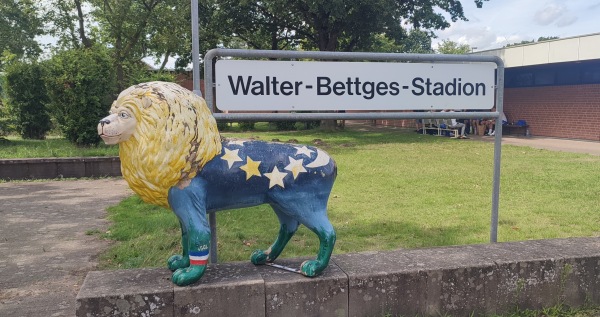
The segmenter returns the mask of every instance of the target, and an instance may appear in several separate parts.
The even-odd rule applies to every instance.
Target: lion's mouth
[[[106,144],[110,145],[118,143],[120,135],[108,135],[103,133],[99,135],[105,143]]]

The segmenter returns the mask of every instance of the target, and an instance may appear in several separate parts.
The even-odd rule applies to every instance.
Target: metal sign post
[[[419,54],[349,52],[326,52],[214,49],[205,54],[204,65],[206,102],[217,120],[274,121],[283,120],[329,120],[424,119],[443,119],[462,118],[466,119],[489,118],[496,118],[490,235],[490,242],[497,242],[499,197],[500,189],[500,172],[502,125],[499,119],[503,110],[504,76],[504,63],[498,56]],[[288,65],[308,60],[315,61],[353,61],[357,63],[344,66],[352,75],[353,66],[357,66],[365,61],[390,63],[369,63],[375,67],[384,67],[388,69],[407,65],[395,65],[399,62],[410,62],[411,67],[434,67],[446,72],[450,69],[472,69],[473,65],[494,63],[495,67],[495,82],[461,80],[461,92],[465,98],[476,97],[475,89],[487,89],[485,94],[488,99],[482,99],[485,104],[481,106],[476,102],[445,103],[450,96],[458,86],[458,75],[443,79],[448,74],[430,73],[442,79],[430,79],[428,84],[425,76],[410,75],[411,81],[406,82],[393,79],[400,74],[377,81],[386,83],[379,86],[379,95],[387,95],[393,93],[409,92],[413,94],[425,93],[426,88],[429,96],[441,97],[412,107],[411,105],[396,110],[475,109],[490,109],[495,105],[497,111],[481,112],[374,112],[369,110],[382,110],[376,106],[363,110],[360,102],[352,110],[361,110],[365,112],[344,113],[330,112],[302,113],[215,113],[214,89],[219,92],[218,84],[243,94],[244,89],[250,96],[244,96],[252,104],[251,97],[266,95],[268,85],[273,96],[273,88],[283,95],[300,96],[301,92],[317,91],[317,95],[321,96],[336,89],[340,97],[345,94],[347,98],[351,91],[355,96],[359,86],[357,76],[347,75],[340,80],[334,80],[329,76],[323,75],[331,80],[321,78],[321,95],[314,86],[319,84],[318,78],[312,79],[309,74],[307,79],[277,79],[275,84],[272,77],[267,79],[265,74],[258,75],[259,81],[255,83],[253,73],[220,76],[217,68],[217,84],[213,78],[213,59],[221,57],[232,57],[244,59],[276,59],[287,60]],[[211,222],[211,262],[216,262],[216,223]],[[236,98],[228,100],[219,96],[219,103],[227,102],[234,103]],[[216,65],[234,65],[229,61],[219,61]],[[255,105],[271,107],[266,102],[254,102]],[[398,83],[398,92],[390,87],[394,82]],[[334,106],[325,110],[348,110],[336,107],[333,101]],[[483,73],[494,71],[493,67],[485,67]],[[293,106],[303,107],[301,101]],[[326,75],[327,70],[322,67],[321,72]],[[282,111],[296,111],[296,107]],[[444,63],[453,65],[449,68],[445,68]],[[372,78],[379,78],[375,75],[368,81],[376,82]],[[337,87],[332,82],[340,82]],[[259,61],[268,63],[273,61]],[[378,87],[375,82],[374,89]]]

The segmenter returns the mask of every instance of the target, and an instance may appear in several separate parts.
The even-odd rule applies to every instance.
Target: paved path
[[[507,145],[526,146],[534,148],[543,149],[554,151],[558,151],[578,153],[585,153],[593,155],[600,156],[600,142],[596,141],[565,139],[546,137],[531,137],[508,135],[504,135],[502,141],[502,145]],[[346,122],[346,128],[365,131],[382,130],[390,130],[407,131],[407,128],[402,128],[383,126],[374,126],[368,123],[356,122]],[[477,141],[494,142],[494,136],[485,136],[469,135],[470,140]]]
[[[0,183],[0,316],[21,317],[75,316],[75,298],[86,274],[97,266],[97,255],[108,246],[107,242],[85,233],[92,231],[104,232],[109,224],[106,220],[106,207],[116,204],[131,193],[125,181],[119,178],[111,179]]]

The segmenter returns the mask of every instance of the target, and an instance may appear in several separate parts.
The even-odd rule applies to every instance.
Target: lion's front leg
[[[206,215],[205,198],[205,193],[203,187],[193,182],[184,186],[175,186],[170,189],[168,198],[169,204],[179,219],[182,230],[182,240],[183,254],[172,256],[168,262],[169,268],[174,271],[172,278],[173,283],[182,286],[191,284],[199,280],[205,272],[208,261],[210,242],[210,230]]]
[[[179,218],[181,232],[182,230],[181,240],[182,250],[182,254],[172,255],[168,260],[168,268],[172,271],[176,271],[177,269],[184,268],[188,267],[190,265],[189,254],[189,240],[187,231],[186,226],[185,227]]]
[[[177,269],[172,275],[172,281],[179,286],[185,286],[196,282],[202,277],[206,269],[208,263],[210,240],[210,232],[200,232],[195,230],[189,233],[189,248],[188,257],[183,257],[189,261],[189,266]]]

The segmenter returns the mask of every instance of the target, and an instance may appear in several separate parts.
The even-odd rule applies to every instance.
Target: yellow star
[[[230,168],[231,170],[231,168],[235,162],[239,162],[244,161],[238,156],[239,149],[234,150],[230,150],[226,148],[224,148],[225,152],[225,154],[220,158],[227,161],[229,169]]]
[[[269,184],[269,188],[271,188],[275,186],[275,185],[279,185],[280,187],[284,188],[283,178],[288,174],[286,173],[280,172],[277,167],[278,166],[275,166],[272,171],[271,173],[264,173],[264,177],[265,175],[270,180]]]
[[[296,159],[293,159],[295,158],[289,157],[290,162],[284,169],[292,172],[294,179],[295,180],[299,174],[303,172],[307,172],[303,165],[303,159],[294,160]]]
[[[246,180],[250,179],[252,176],[256,176],[261,177],[261,175],[258,169],[259,165],[260,165],[261,161],[256,161],[252,160],[248,155],[246,162],[246,164],[240,167],[240,169],[246,172]]]
[[[311,157],[311,153],[315,152],[309,149],[305,146],[301,146],[303,147],[295,147],[296,151],[297,149],[296,156],[303,154],[307,156],[309,158]]]

